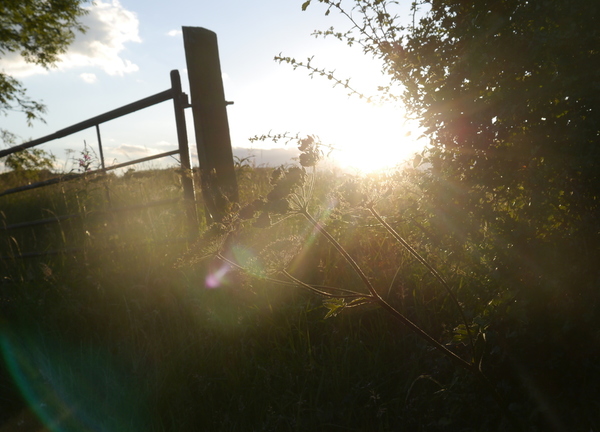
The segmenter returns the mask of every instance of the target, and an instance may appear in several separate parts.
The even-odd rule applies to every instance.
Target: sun
[[[317,78],[313,80],[299,79],[297,71],[292,70],[287,73],[275,74],[262,86],[252,87],[262,89],[263,93],[244,97],[247,101],[257,100],[253,111],[266,113],[258,119],[249,115],[236,117],[234,124],[242,124],[249,132],[246,136],[256,136],[255,131],[274,131],[273,136],[287,131],[291,135],[297,134],[302,137],[315,136],[322,145],[326,154],[332,149],[327,158],[321,162],[321,167],[340,168],[348,172],[363,174],[394,167],[414,158],[414,153],[420,153],[425,146],[425,139],[418,139],[422,134],[415,121],[407,120],[406,111],[398,102],[387,104],[367,101],[357,93],[339,86],[332,88],[330,81]],[[334,53],[330,57],[337,67],[348,66],[357,87],[375,99],[381,94],[378,88],[382,81],[381,67],[360,55],[345,56]],[[262,148],[282,148],[285,143],[280,140],[271,142],[252,142]]]
[[[388,107],[365,104],[361,107],[355,107],[356,111],[351,115],[358,121],[342,121],[346,125],[341,132],[339,128],[330,157],[334,163],[344,170],[353,171],[362,174],[366,174],[381,170],[392,168],[412,159],[416,153],[420,153],[425,146],[424,139],[420,139],[421,133],[416,125],[405,118],[400,109]]]

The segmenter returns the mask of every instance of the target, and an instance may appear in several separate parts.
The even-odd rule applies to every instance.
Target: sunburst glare
[[[412,158],[414,154],[419,152],[426,146],[417,126],[405,118],[401,110],[383,106],[371,106],[366,104],[360,110],[360,121],[348,125],[346,129],[340,134],[341,138],[331,156],[335,163],[344,169],[366,174],[380,170],[394,167]]]

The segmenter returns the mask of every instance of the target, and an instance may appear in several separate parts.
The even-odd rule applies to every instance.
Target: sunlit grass
[[[8,280],[2,287],[3,349],[8,368],[3,372],[5,383],[11,376],[11,395],[20,395],[43,423],[71,430],[90,428],[101,430],[331,430],[337,428],[360,430],[419,430],[420,424],[436,417],[434,406],[427,403],[441,388],[412,383],[433,365],[444,376],[452,376],[451,366],[429,354],[411,334],[384,315],[372,309],[346,311],[335,318],[323,320],[327,311],[319,298],[289,286],[276,285],[232,272],[215,279],[210,261],[200,259],[202,244],[165,244],[160,241],[184,234],[182,212],[167,209],[125,213],[115,220],[92,217],[94,211],[106,205],[106,186],[115,205],[173,196],[180,192],[175,172],[155,172],[104,182],[73,184],[46,196],[42,207],[64,212],[89,211],[87,219],[37,233],[33,241],[25,233],[16,241],[25,248],[56,248],[83,243],[85,252],[3,263]],[[456,322],[451,305],[445,305],[443,293],[425,272],[410,265],[410,259],[369,218],[359,214],[334,219],[335,187],[346,179],[346,175],[318,173],[313,194],[313,208],[364,267],[381,295],[434,334],[444,338],[443,323]],[[308,249],[295,274],[311,282],[350,287],[359,283],[343,262],[300,218],[291,218],[258,233],[257,242],[247,244],[246,253],[258,253],[261,246],[294,233],[303,233]],[[245,202],[267,192],[270,170],[246,167],[239,171],[240,194]],[[32,219],[38,194],[19,205],[15,200],[5,216]],[[405,190],[395,182],[397,196],[382,203],[382,211],[392,215]],[[447,387],[443,396],[452,400],[453,388]]]

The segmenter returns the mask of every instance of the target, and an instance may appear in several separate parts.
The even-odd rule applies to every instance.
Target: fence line
[[[196,201],[184,109],[190,107],[187,96],[182,90],[180,76],[176,69],[170,72],[171,88],[161,92],[94,117],[60,130],[52,134],[0,151],[0,158],[94,127],[96,131],[101,165],[100,169],[80,174],[67,174],[39,182],[10,189],[0,192],[0,196],[26,191],[80,178],[87,175],[102,175],[109,171],[145,162],[178,154],[180,155],[180,164],[182,171],[181,180],[183,188],[183,199],[186,213],[188,237],[196,237],[198,230],[198,219],[196,207]],[[173,99],[178,142],[179,149],[107,167],[105,163],[100,131],[100,124],[104,123],[163,102]],[[4,231],[51,223],[58,223],[64,220],[85,216],[81,214],[72,214],[7,225],[0,227],[0,231]],[[159,201],[117,209],[110,209],[110,212],[137,209],[141,209],[161,205],[170,204],[181,201],[180,199]],[[32,252],[9,257],[0,257],[2,259],[26,258],[32,256],[61,253],[60,251],[48,251],[46,252]],[[66,253],[75,249],[62,249]]]
[[[58,177],[18,187],[5,190],[0,193],[0,197],[6,195],[12,194],[60,183],[96,174],[102,174],[106,172],[141,163],[174,155],[180,153],[180,150],[174,150],[172,151],[166,152],[134,160],[104,168],[88,171],[84,173],[74,173],[64,174]]]
[[[4,150],[0,150],[0,158],[7,156],[11,154],[37,146],[53,140],[59,139],[90,128],[98,126],[103,123],[157,104],[173,98],[173,88],[167,90],[137,101],[100,115],[86,120],[63,129],[51,134]]]

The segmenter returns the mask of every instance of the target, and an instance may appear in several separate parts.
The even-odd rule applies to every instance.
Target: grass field
[[[1,198],[4,224],[65,214],[82,213],[79,219],[2,233],[0,248],[2,255],[78,247],[75,252],[22,259],[6,259],[1,262],[0,307],[1,348],[5,360],[0,375],[0,421],[10,430],[35,430],[43,425],[47,430],[252,431],[479,431],[512,430],[487,389],[380,308],[371,305],[345,309],[336,316],[324,319],[331,310],[319,296],[300,288],[271,281],[264,267],[253,275],[235,271],[214,257],[202,257],[206,244],[185,239],[184,211],[178,205],[106,214],[105,208],[178,197],[182,189],[176,170],[158,170],[97,179],[88,179]],[[365,211],[344,211],[333,191],[346,180],[342,174],[316,174],[310,209],[359,264],[381,297],[456,354],[468,358],[467,344],[460,337],[461,316],[438,281]],[[409,209],[415,192],[406,177],[397,173],[371,180],[372,188],[390,189],[378,206],[392,226],[447,278],[469,319],[484,317],[491,306],[503,307],[494,286],[477,275],[468,257],[427,241],[427,227],[406,223],[399,209]],[[361,290],[361,280],[328,242],[300,217],[290,217],[263,230],[249,226],[238,238],[239,262],[255,265],[270,242],[293,235],[301,241],[293,269],[295,277],[311,284]],[[237,170],[242,203],[268,193],[271,170],[245,166]],[[495,371],[493,377],[508,398],[522,390],[510,375]],[[534,418],[526,396],[511,405],[511,411]],[[501,364],[502,355],[490,348],[485,361]]]

